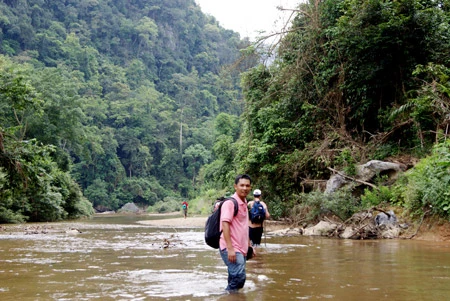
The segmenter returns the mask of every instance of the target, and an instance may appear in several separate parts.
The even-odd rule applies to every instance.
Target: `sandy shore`
[[[151,220],[139,221],[139,223],[153,226],[164,227],[184,228],[185,227],[195,227],[204,228],[208,216],[195,216],[189,217],[189,216],[185,219],[179,216],[170,218],[168,214],[168,218],[161,219],[155,220]],[[285,223],[268,220],[270,221],[265,221],[264,227],[267,231],[271,231],[284,229],[289,227]]]
[[[204,227],[206,222],[207,218],[206,216],[202,217],[188,217],[185,219],[182,217],[167,218],[155,220],[149,220],[141,221],[138,223],[155,226],[172,227]]]

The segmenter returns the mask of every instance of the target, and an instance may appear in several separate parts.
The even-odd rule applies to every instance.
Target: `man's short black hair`
[[[248,179],[250,181],[250,185],[252,181],[250,176],[246,174],[242,174],[238,175],[235,179],[235,184],[238,184],[239,180],[242,179]]]

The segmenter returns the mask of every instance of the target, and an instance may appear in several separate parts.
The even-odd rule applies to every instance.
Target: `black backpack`
[[[217,207],[214,211],[208,218],[205,225],[205,240],[206,244],[215,249],[219,249],[219,244],[220,238],[222,231],[220,231],[220,222],[221,208],[224,202],[231,199],[234,203],[234,216],[236,216],[238,211],[238,203],[234,198],[230,197],[231,198],[222,198],[215,203]]]
[[[249,217],[252,223],[257,224],[262,224],[265,219],[266,215],[266,212],[263,205],[259,202],[261,201],[254,201],[252,208],[250,210]]]

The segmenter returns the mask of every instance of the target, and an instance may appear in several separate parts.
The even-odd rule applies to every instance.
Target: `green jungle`
[[[181,201],[189,201],[190,213],[208,215],[215,199],[233,192],[232,184],[237,173],[247,173],[252,177],[253,187],[261,189],[274,219],[294,219],[309,222],[331,213],[344,221],[356,212],[374,207],[399,209],[404,216],[418,219],[426,214],[449,222],[450,214],[450,0],[310,0],[293,7],[290,27],[277,35],[274,47],[266,45],[264,36],[252,41],[222,27],[214,17],[203,13],[194,0],[5,0],[0,3],[0,223],[42,222],[89,217],[95,212],[116,211],[131,202],[146,211],[162,213],[181,210]],[[351,179],[357,166],[370,160],[378,160],[403,163],[408,168],[393,182],[380,175],[363,190],[352,185],[333,194],[324,193],[323,185],[337,169]]]

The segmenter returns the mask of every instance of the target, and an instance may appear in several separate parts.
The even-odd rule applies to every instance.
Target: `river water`
[[[415,300],[450,300],[450,243],[444,243],[403,240],[343,240],[314,237],[274,237],[267,235],[255,258],[247,262],[247,279],[244,289],[236,295],[224,295],[227,278],[226,269],[217,251],[204,245],[202,228],[158,228],[138,223],[142,220],[155,217],[131,216],[97,216],[89,220],[65,223],[14,225],[2,225],[0,233],[0,301],[41,300]],[[77,228],[82,233],[72,233],[71,228]]]

